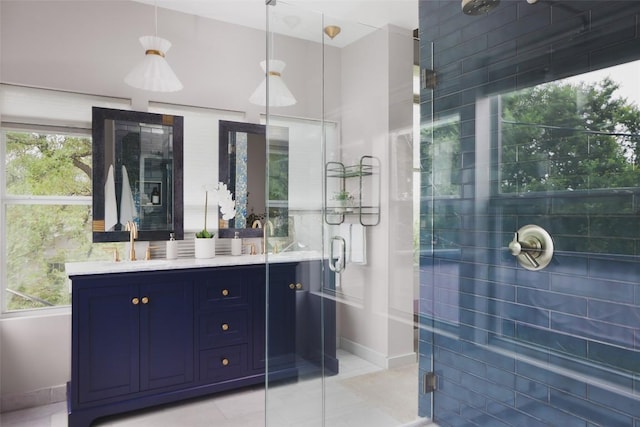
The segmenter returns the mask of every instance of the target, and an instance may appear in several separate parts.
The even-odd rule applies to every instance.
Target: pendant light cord
[[[158,37],[158,11],[157,0],[155,3],[154,13],[155,25],[155,36]]]

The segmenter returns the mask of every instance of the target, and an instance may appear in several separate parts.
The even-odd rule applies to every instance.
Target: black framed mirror
[[[264,231],[256,227],[258,221],[262,227],[267,217],[270,224],[269,237],[288,237],[288,177],[289,173],[288,144],[288,128],[267,126],[257,124],[227,121],[219,121],[219,181],[226,183],[236,202],[236,217],[229,221],[228,228],[219,229],[219,238],[232,238],[237,231],[241,237],[260,237]],[[268,171],[269,184],[265,185]]]
[[[138,240],[145,241],[169,240],[170,233],[175,233],[175,239],[183,239],[183,117],[179,116],[93,107],[92,116],[93,158],[93,242],[127,241],[130,233],[124,229],[128,221],[134,222],[138,229]]]

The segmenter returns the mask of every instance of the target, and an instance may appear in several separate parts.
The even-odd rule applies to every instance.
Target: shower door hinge
[[[429,89],[434,90],[437,84],[437,75],[435,70],[424,68],[421,71],[421,89]]]
[[[423,379],[423,394],[426,394],[431,393],[435,391],[437,387],[437,377],[434,372],[428,372],[424,374]]]

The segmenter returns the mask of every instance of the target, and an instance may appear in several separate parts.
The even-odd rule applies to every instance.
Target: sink
[[[302,251],[296,251],[282,252],[275,254],[268,254],[268,260],[275,261],[293,261],[315,259],[320,259],[322,254],[318,251],[308,250]]]

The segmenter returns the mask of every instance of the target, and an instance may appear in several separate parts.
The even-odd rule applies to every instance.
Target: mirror
[[[226,183],[236,202],[236,217],[229,221],[228,228],[219,228],[219,238],[232,238],[237,231],[241,237],[262,237],[262,230],[251,227],[256,221],[263,223],[267,215],[273,227],[273,233],[268,236],[283,237],[289,236],[288,203],[288,177],[289,173],[288,152],[288,128],[269,126],[267,135],[267,127],[263,125],[228,121],[219,121],[219,181]],[[268,167],[269,186],[264,185]],[[267,163],[267,153],[269,153],[269,160]],[[265,194],[268,187],[269,195]]]
[[[130,233],[124,229],[127,221],[133,221],[138,227],[138,241],[168,240],[172,232],[176,239],[183,239],[183,117],[168,115],[93,107],[92,115],[93,159],[93,242],[127,241]]]

